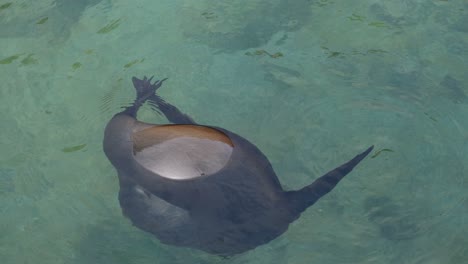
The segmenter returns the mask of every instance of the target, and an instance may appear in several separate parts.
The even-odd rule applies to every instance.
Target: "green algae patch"
[[[246,52],[245,55],[250,56],[258,56],[267,55],[272,58],[276,58],[283,57],[284,55],[283,53],[279,52],[277,52],[273,54],[270,53],[265,50],[261,49],[262,50],[256,50],[253,52]]]
[[[206,19],[214,19],[218,17],[215,13],[211,12],[203,12],[201,15]]]
[[[22,55],[24,54],[16,54],[11,56],[10,56],[6,58],[0,60],[0,64],[10,64],[16,60]]]
[[[332,51],[328,54],[328,58],[330,58],[343,56],[345,55],[341,52],[336,51]]]
[[[22,60],[21,59],[21,64],[25,66],[27,65],[31,65],[39,63],[37,59],[33,57],[35,55],[32,53],[30,54],[28,54],[28,56]]]
[[[41,19],[37,22],[36,23],[36,24],[41,25],[48,21],[48,17],[45,17]]]
[[[318,0],[320,1],[316,1],[312,4],[317,6],[320,7],[324,7],[330,4],[333,4],[333,1],[325,0]]]
[[[367,54],[375,54],[384,53],[388,53],[388,52],[382,49],[369,49],[367,52]]]
[[[268,54],[268,52],[266,52],[266,51],[262,49],[263,50],[256,50],[253,52],[246,52],[245,55],[252,56],[258,56]]]
[[[377,49],[369,49],[365,51],[354,50],[346,52],[338,51],[334,51],[325,46],[321,46],[322,49],[325,55],[329,58],[344,58],[347,56],[362,56],[373,55],[386,54],[389,52],[388,51],[381,49],[375,48]]]
[[[273,58],[277,58],[285,56],[280,52],[276,52],[276,53],[270,55],[269,53],[270,57]]]
[[[435,122],[438,122],[438,120],[434,117],[433,116],[426,112],[424,114],[430,119]]]
[[[85,54],[90,55],[94,53],[94,50],[92,49],[88,49],[84,51]]]
[[[365,20],[367,18],[364,16],[358,15],[353,13],[352,15],[348,17],[349,20],[354,21],[361,21],[361,22]]]
[[[86,147],[88,145],[86,144],[82,144],[80,145],[72,146],[63,148],[62,151],[62,152],[69,153],[78,151]]]
[[[134,60],[124,65],[124,68],[129,68],[138,63],[140,63],[144,61],[144,59],[139,59],[141,60],[135,59],[137,60]]]
[[[385,149],[378,150],[375,154],[371,156],[371,158],[375,158],[381,154],[383,152],[394,152],[394,151],[390,149],[384,148]]]
[[[322,46],[321,47],[323,51],[327,56],[329,58],[341,58],[345,57],[345,53],[338,51],[333,51],[328,48],[329,47]]]
[[[0,5],[0,11],[3,10],[7,9],[8,8],[12,5],[12,2],[8,2],[10,3],[7,3]]]
[[[99,34],[104,34],[108,33],[113,30],[117,28],[120,24],[120,19],[116,19],[118,20],[115,20],[110,23],[99,30],[96,32]]]
[[[81,68],[82,64],[79,62],[74,62],[76,63],[72,64],[72,68],[73,70],[77,70],[77,69]]]
[[[368,23],[369,26],[371,26],[379,28],[383,28],[388,27],[387,24],[381,21],[376,21]]]

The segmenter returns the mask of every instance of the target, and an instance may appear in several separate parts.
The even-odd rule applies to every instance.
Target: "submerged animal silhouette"
[[[277,237],[287,230],[289,224],[298,218],[303,211],[333,189],[341,179],[351,171],[374,148],[372,146],[346,163],[317,179],[311,184],[299,190],[293,191],[284,191],[270,163],[258,148],[242,137],[223,128],[197,124],[188,116],[182,113],[174,106],[165,101],[155,93],[165,79],[151,83],[152,78],[138,79],[134,76],[132,80],[137,93],[136,99],[133,104],[114,116],[106,126],[103,145],[105,153],[118,172],[120,186],[119,199],[123,214],[130,219],[135,226],[154,235],[163,243],[194,248],[218,255],[229,256],[247,251],[266,243]],[[154,109],[163,113],[172,124],[150,124],[141,122],[136,119],[137,111],[147,100]]]

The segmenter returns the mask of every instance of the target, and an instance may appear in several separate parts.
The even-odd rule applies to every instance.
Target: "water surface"
[[[135,1],[113,0],[40,0],[0,0],[0,124],[0,258],[5,264],[22,263],[295,263],[398,263],[453,264],[468,263],[468,41],[468,2],[464,0],[397,0],[391,1],[285,0],[201,1],[185,0]],[[221,259],[198,251],[164,245],[153,237],[135,228],[121,214],[117,199],[118,183],[114,170],[102,152],[103,127],[113,114],[134,99],[130,77],[156,74],[157,78],[169,77],[160,93],[200,123],[225,127],[250,139],[268,156],[285,187],[291,189],[302,187],[374,143],[377,149],[332,192],[306,211],[283,235],[269,244],[230,259]],[[138,116],[147,122],[167,122],[147,107]]]

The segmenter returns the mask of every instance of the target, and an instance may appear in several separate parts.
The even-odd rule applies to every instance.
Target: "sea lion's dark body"
[[[134,78],[134,84],[137,91],[137,98],[134,105],[115,115],[106,127],[104,142],[105,153],[118,172],[120,184],[119,200],[124,214],[138,227],[155,235],[164,243],[195,248],[218,255],[227,256],[243,252],[270,241],[283,233],[291,222],[298,218],[301,212],[327,193],[371,151],[372,147],[345,164],[323,176],[312,184],[298,191],[284,191],[267,158],[250,142],[238,135],[222,128],[198,125],[190,118],[154,94],[163,81],[152,84],[145,77],[142,81]],[[135,117],[138,108],[147,100],[172,122],[180,125],[160,125],[148,124],[137,121]],[[203,157],[205,150],[208,157],[214,158]]]

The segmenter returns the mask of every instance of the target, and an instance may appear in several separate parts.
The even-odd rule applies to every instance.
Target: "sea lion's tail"
[[[366,150],[349,161],[342,165],[329,172],[317,179],[311,184],[299,190],[286,192],[290,202],[291,207],[295,212],[299,214],[312,205],[322,197],[332,190],[338,183],[342,179],[373,150],[373,145]]]

